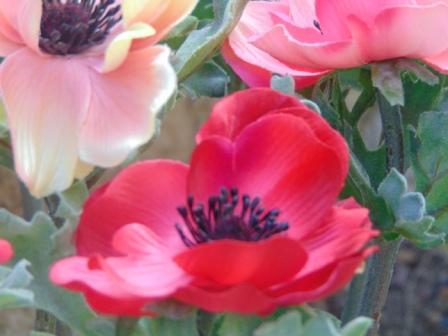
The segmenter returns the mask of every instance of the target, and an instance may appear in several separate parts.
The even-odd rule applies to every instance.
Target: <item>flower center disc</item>
[[[232,188],[229,192],[226,188],[222,188],[220,195],[210,197],[208,203],[208,210],[201,204],[195,205],[193,196],[188,197],[187,202],[187,206],[180,206],[177,209],[184,222],[184,227],[188,229],[189,235],[187,236],[183,230],[181,225],[176,223],[176,229],[185,245],[188,247],[214,240],[227,239],[231,239],[243,241],[257,241],[266,239],[278,233],[288,230],[289,226],[287,222],[276,222],[280,212],[277,208],[266,212],[260,205],[261,200],[257,197],[251,199],[249,195],[243,195],[240,200],[239,194],[237,188]],[[237,209],[241,199],[241,207]]]
[[[78,54],[83,52],[93,46],[98,45],[104,42],[111,30],[121,19],[121,6],[115,4],[115,0],[43,0],[43,12],[41,21],[40,32],[39,46],[41,50],[49,54],[56,55]]]

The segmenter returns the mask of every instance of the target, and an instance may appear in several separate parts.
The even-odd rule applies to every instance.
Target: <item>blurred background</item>
[[[400,252],[390,293],[383,316],[380,336],[443,336],[448,335],[448,254],[446,249],[437,249],[428,251],[416,249],[410,244],[405,243]],[[213,99],[199,99],[194,101],[186,99],[182,99],[177,103],[175,108],[165,115],[160,134],[151,147],[143,154],[141,158],[165,158],[181,160],[187,163],[194,144],[194,136],[201,125],[207,118],[214,103]],[[30,310],[17,310],[15,311],[0,312],[0,336],[27,336],[34,323],[34,312]],[[22,210],[18,184],[12,172],[0,167],[0,206],[20,215]],[[373,112],[365,115],[363,122],[364,135],[367,144],[374,147],[381,131],[378,126],[378,120],[377,115]],[[344,292],[323,302],[319,302],[314,305],[327,310],[338,316],[345,299]]]

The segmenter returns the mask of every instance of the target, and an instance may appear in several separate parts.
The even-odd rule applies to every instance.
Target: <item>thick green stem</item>
[[[366,269],[364,273],[354,279],[349,290],[348,299],[343,312],[343,322],[345,323],[358,316],[366,316],[374,319],[374,324],[369,333],[370,336],[377,335],[380,324],[381,313],[386,301],[388,295],[396,258],[402,239],[389,242],[379,239],[378,244],[380,250],[369,259],[366,265]],[[383,128],[384,139],[387,152],[387,166],[388,170],[395,168],[401,172],[404,170],[404,156],[403,133],[403,127],[400,108],[399,106],[391,106],[381,93],[377,91],[377,98],[379,106]]]
[[[346,302],[344,306],[341,319],[343,326],[349,322],[353,319],[357,317],[359,313],[359,307],[364,287],[365,277],[365,273],[358,275],[351,281],[349,290]]]
[[[378,245],[380,249],[378,253],[374,254],[368,261],[366,266],[364,284],[359,309],[357,316],[367,316],[373,318],[374,323],[369,333],[370,336],[377,335],[379,329],[382,310],[386,302],[388,295],[396,258],[402,240],[401,238],[394,241],[388,242],[384,241],[380,241]]]

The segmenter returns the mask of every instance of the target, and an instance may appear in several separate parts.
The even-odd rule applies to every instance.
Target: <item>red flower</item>
[[[0,264],[7,263],[13,256],[13,250],[11,245],[8,241],[1,239],[0,240]]]
[[[377,232],[371,229],[367,209],[360,207],[352,200],[336,203],[347,173],[348,152],[344,139],[320,117],[293,98],[268,89],[255,89],[241,92],[224,99],[217,105],[210,119],[198,134],[198,145],[192,156],[190,166],[178,162],[163,160],[142,162],[125,169],[112,181],[95,192],[86,203],[76,237],[77,255],[54,264],[50,275],[53,282],[66,288],[83,292],[94,309],[102,313],[121,315],[138,315],[152,312],[156,303],[169,297],[214,312],[230,311],[240,313],[268,313],[280,306],[295,305],[325,297],[344,286],[373,249],[364,246]]]

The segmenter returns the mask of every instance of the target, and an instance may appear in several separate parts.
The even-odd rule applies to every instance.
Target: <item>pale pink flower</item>
[[[335,69],[355,67],[372,62],[398,58],[407,58],[418,59],[443,72],[448,72],[448,0],[332,0],[283,0],[275,2],[257,1],[250,2],[244,13],[242,21],[228,40],[228,44],[236,58],[229,62],[240,75],[238,67],[242,67],[242,62],[248,62],[260,68],[267,69],[273,72],[287,73],[303,80]],[[246,69],[249,78],[256,78],[258,73]],[[247,22],[253,22],[249,30]],[[254,53],[256,57],[249,56],[249,52]],[[261,24],[262,17],[267,24]]]
[[[0,55],[6,57],[0,68],[0,89],[5,106],[11,133],[17,173],[35,196],[42,196],[68,188],[75,178],[83,178],[93,166],[110,167],[123,162],[130,152],[150,139],[154,130],[154,121],[158,112],[174,92],[176,85],[176,76],[169,62],[169,51],[167,47],[154,45],[178,22],[194,8],[197,0],[22,0],[0,2]]]
[[[279,1],[249,1],[237,26],[224,43],[222,49],[222,53],[225,59],[246,84],[252,87],[269,87],[271,74],[289,75],[294,76],[296,83],[296,87],[301,88],[313,84],[323,75],[328,72],[327,70],[317,69],[301,66],[297,66],[280,61],[251,42],[256,38],[262,36],[276,27],[277,21],[275,14],[280,13],[289,17],[294,13],[297,24],[304,27],[308,26],[310,17],[314,17],[314,0],[304,0],[289,4],[287,0]],[[291,11],[296,7],[301,6],[300,10]]]

